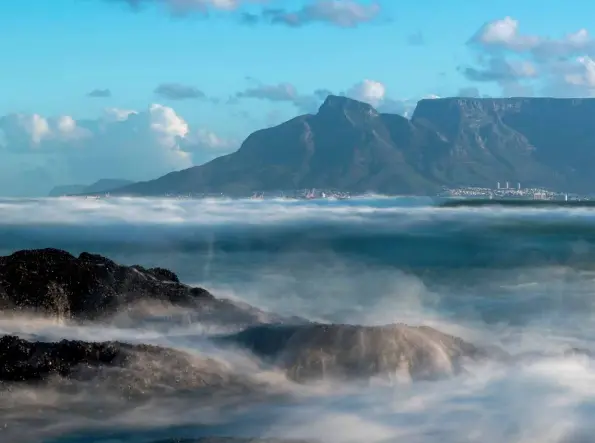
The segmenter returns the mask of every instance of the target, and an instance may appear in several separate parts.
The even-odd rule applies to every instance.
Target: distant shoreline
[[[518,207],[595,207],[595,200],[571,200],[567,201],[563,200],[546,200],[524,199],[479,199],[469,198],[467,199],[450,199],[439,204],[440,207],[448,208],[465,207],[484,207],[495,206]]]

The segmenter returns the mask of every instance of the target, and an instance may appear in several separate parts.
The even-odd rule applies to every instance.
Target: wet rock
[[[177,438],[156,441],[152,443],[314,443],[304,440],[294,440],[272,439],[248,438],[220,437],[201,437],[203,438],[191,439],[179,439]]]
[[[262,325],[251,327],[239,333],[224,337],[223,341],[237,344],[270,361],[284,369],[290,378],[300,382],[313,379],[330,378],[349,379],[382,376],[405,378],[409,380],[432,379],[453,375],[462,372],[464,361],[476,361],[489,358],[491,353],[461,339],[424,326],[414,327],[400,324],[374,327],[336,324],[313,324],[309,325]]]
[[[63,340],[59,342],[38,342],[28,341],[15,336],[3,336],[0,340],[0,382],[3,387],[26,383],[48,383],[63,387],[73,382],[94,382],[84,386],[90,389],[98,386],[126,396],[136,396],[148,393],[182,393],[186,390],[204,389],[210,392],[247,393],[255,386],[245,377],[233,373],[223,364],[212,359],[200,357],[177,350],[148,345],[134,345],[117,342],[102,342],[94,343],[75,340]]]
[[[256,313],[246,313],[227,301],[217,300],[205,289],[187,286],[181,283],[174,272],[160,268],[146,269],[140,266],[122,266],[109,259],[99,255],[83,252],[77,257],[65,251],[55,249],[20,250],[8,256],[0,257],[0,309],[15,311],[21,310],[34,311],[66,318],[93,319],[115,313],[120,308],[141,301],[156,301],[186,306],[196,306],[211,310],[218,308],[237,314],[254,317]]]

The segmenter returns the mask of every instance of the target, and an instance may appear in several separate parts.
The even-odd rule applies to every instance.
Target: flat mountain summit
[[[344,97],[331,95],[323,103],[317,113],[298,116],[277,126],[254,132],[244,141],[238,151],[215,159],[203,165],[172,173],[151,181],[137,183],[117,189],[111,194],[128,195],[162,195],[166,193],[222,193],[230,195],[248,195],[253,192],[316,188],[336,189],[354,192],[374,192],[390,194],[431,194],[446,186],[479,186],[494,187],[497,182],[521,182],[523,186],[549,187],[570,192],[590,192],[595,186],[595,175],[591,171],[595,156],[595,99],[513,98],[454,98],[426,99],[419,102],[411,119],[394,114],[380,113],[368,104]]]

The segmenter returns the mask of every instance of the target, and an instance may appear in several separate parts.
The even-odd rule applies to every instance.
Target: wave
[[[50,203],[45,201],[26,208],[5,207],[0,225],[0,245],[3,253],[25,248],[57,247],[78,253],[87,250],[106,254],[128,264],[136,257],[152,255],[151,263],[155,266],[167,266],[170,256],[191,255],[196,268],[212,269],[226,267],[237,257],[240,262],[253,262],[261,266],[269,266],[279,261],[303,260],[312,255],[325,266],[337,256],[355,260],[369,266],[389,266],[412,270],[451,268],[504,268],[545,265],[593,266],[595,255],[595,212],[590,209],[447,209],[424,206],[418,207],[384,206],[337,206],[264,204],[239,202],[237,208],[231,203],[166,203],[172,207],[155,215],[160,202],[130,203],[137,208],[121,208],[125,203],[92,203],[97,206],[87,211],[76,204],[69,214],[59,207],[60,219],[47,214]],[[188,280],[207,276],[186,276]],[[123,219],[116,223],[114,213]]]
[[[182,441],[241,442],[271,439],[334,443],[443,442],[478,441],[490,443],[544,441],[559,443],[591,441],[595,384],[595,322],[592,209],[586,208],[439,208],[426,201],[363,198],[356,201],[323,202],[178,201],[143,199],[1,201],[0,242],[4,254],[23,248],[60,247],[76,255],[84,251],[104,254],[121,264],[142,264],[145,273],[156,267],[172,269],[183,283],[203,287],[242,316],[242,321],[161,299],[133,299],[101,319],[59,318],[6,310],[0,314],[0,335],[10,337],[20,350],[30,349],[14,337],[38,344],[72,340],[86,342],[109,342],[133,356],[122,365],[76,365],[76,377],[50,377],[47,383],[0,385],[0,439],[17,443],[154,443]],[[40,360],[46,367],[53,357],[38,352],[22,361],[25,366]],[[279,319],[302,318],[301,324],[279,325]],[[4,353],[0,347],[0,373],[7,368]],[[7,283],[0,275],[0,294]]]

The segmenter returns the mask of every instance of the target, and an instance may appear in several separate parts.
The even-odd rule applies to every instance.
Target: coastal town
[[[536,200],[560,200],[564,201],[589,200],[589,198],[585,196],[563,192],[549,190],[544,188],[534,187],[524,187],[518,182],[513,185],[509,182],[497,182],[495,188],[474,187],[445,188],[442,192],[438,194],[439,197],[456,198],[496,199],[513,199]]]

